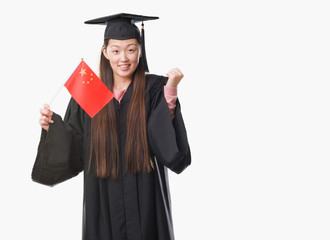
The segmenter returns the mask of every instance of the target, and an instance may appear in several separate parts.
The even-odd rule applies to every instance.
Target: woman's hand
[[[50,109],[50,106],[48,104],[44,104],[44,107],[40,109],[40,112],[41,114],[39,122],[42,128],[48,132],[50,122],[51,123],[55,123],[53,122],[55,121],[51,120],[53,113]]]
[[[177,87],[181,80],[184,76],[180,69],[178,68],[174,68],[170,70],[166,75],[168,77],[168,81],[166,85],[166,86],[171,87]]]

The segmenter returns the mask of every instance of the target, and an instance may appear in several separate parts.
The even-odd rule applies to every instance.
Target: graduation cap
[[[104,40],[111,39],[123,40],[135,38],[136,39],[141,39],[142,47],[142,59],[145,71],[149,72],[146,58],[145,47],[144,26],[143,22],[145,21],[159,19],[159,17],[146,16],[131,14],[123,13],[119,13],[121,14],[117,14],[86,21],[85,24],[97,24],[106,25],[104,36]],[[141,27],[141,35],[138,27],[134,24],[137,22],[142,22]]]

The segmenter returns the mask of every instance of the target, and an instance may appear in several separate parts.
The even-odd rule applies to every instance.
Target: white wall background
[[[85,1],[81,0],[63,1],[20,0],[1,3],[0,10],[1,38],[0,51],[1,162],[0,187],[0,216],[1,224],[0,239],[48,239],[81,239],[82,197],[82,174],[71,180],[51,188],[31,182],[31,171],[35,158],[41,129],[38,124],[39,110],[44,102],[48,102],[73,71],[82,57],[94,71],[98,71],[98,61],[105,27],[82,24],[86,20],[121,12],[160,16],[159,20],[145,23],[148,61],[151,71],[157,74],[166,74],[171,67],[179,66],[186,76],[178,89],[193,156],[193,164],[180,175],[170,174],[173,211],[176,239],[266,240],[273,239],[330,239],[330,162],[329,66],[330,62],[329,1],[308,1],[281,0],[273,1],[244,1],[240,0],[226,1],[145,1]],[[63,116],[70,95],[63,89],[51,108]]]

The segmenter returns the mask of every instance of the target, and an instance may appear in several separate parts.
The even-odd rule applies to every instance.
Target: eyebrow
[[[133,43],[128,45],[126,46],[128,47],[132,45],[137,46],[137,44]],[[118,45],[110,45],[110,47],[121,47]]]

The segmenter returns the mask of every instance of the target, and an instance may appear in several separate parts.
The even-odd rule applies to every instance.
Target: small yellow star
[[[82,77],[85,73],[86,75],[86,69],[81,68],[81,71],[79,72],[81,75]]]
[[[82,81],[83,85],[85,82],[86,81]]]
[[[93,78],[89,79],[92,81],[93,81]]]
[[[87,81],[87,84],[89,84],[89,81]]]

